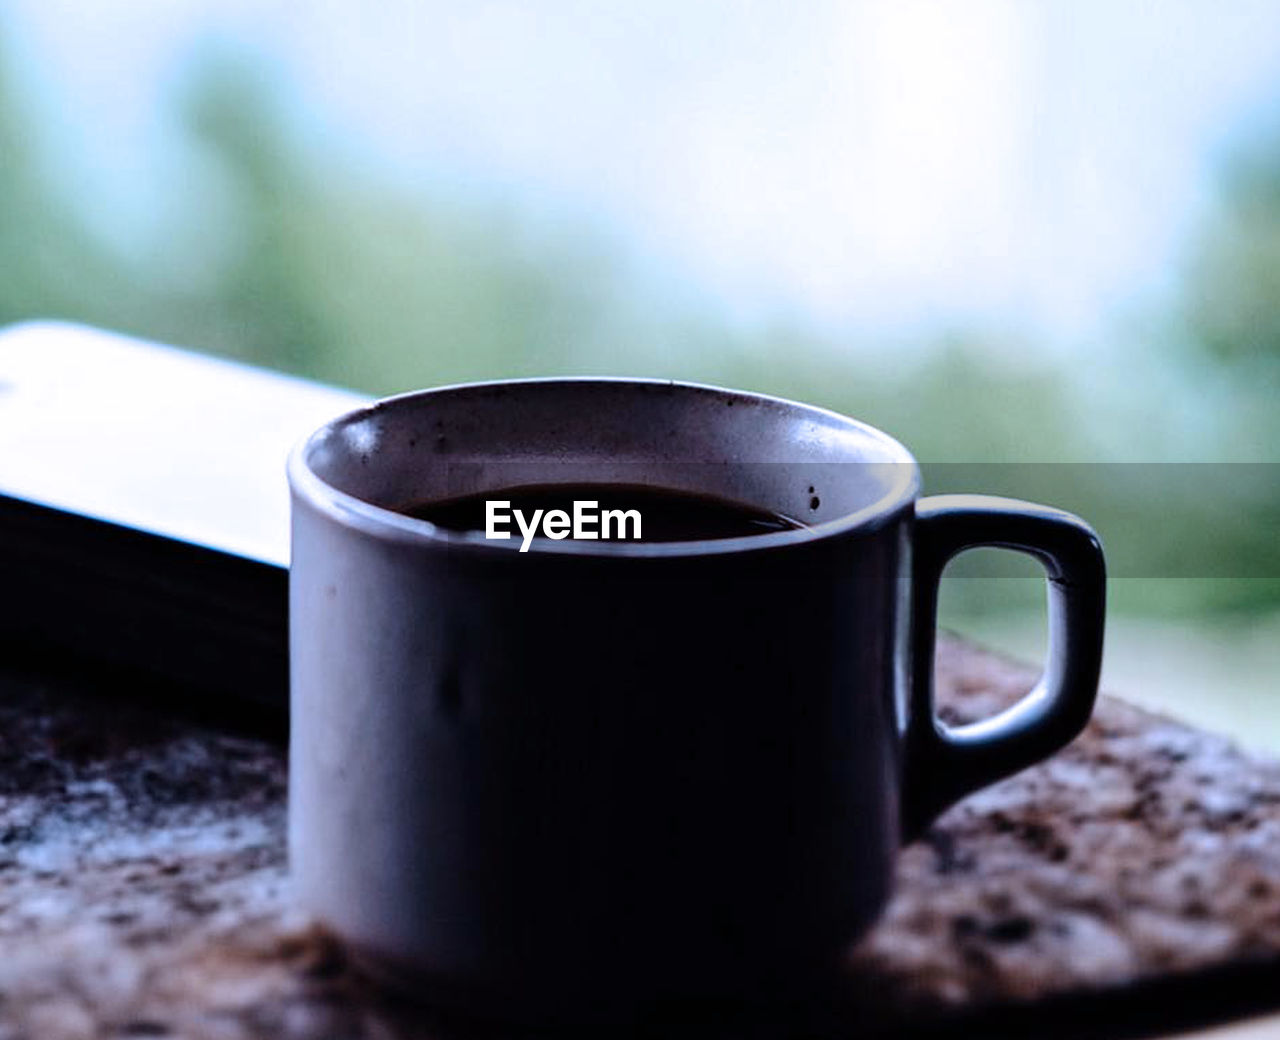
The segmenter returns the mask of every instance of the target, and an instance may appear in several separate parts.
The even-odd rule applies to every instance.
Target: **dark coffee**
[[[409,506],[399,511],[450,530],[462,532],[486,531],[486,502],[497,501],[509,503],[503,513],[510,515],[519,510],[529,523],[538,510],[544,518],[551,510],[561,510],[571,519],[574,515],[574,503],[596,503],[588,512],[597,518],[590,530],[601,532],[600,518],[607,511],[635,511],[640,517],[640,538],[635,540],[630,516],[622,525],[614,516],[611,538],[655,542],[695,541],[757,535],[797,529],[805,525],[783,515],[715,496],[641,485],[613,484],[564,484],[519,486]],[[507,528],[518,539],[520,531],[515,522],[508,521]]]

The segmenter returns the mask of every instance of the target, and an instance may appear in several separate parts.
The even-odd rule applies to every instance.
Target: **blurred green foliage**
[[[37,123],[18,103],[22,93],[13,79],[9,63],[0,47],[0,322],[6,323],[36,315],[62,315],[97,324],[109,323],[118,313],[114,302],[131,294],[133,288],[127,275],[73,214],[64,198],[52,189]]]
[[[1191,266],[1187,285],[1191,324],[1197,343],[1219,361],[1239,371],[1267,379],[1274,388],[1280,373],[1280,128],[1275,132],[1241,146],[1224,172],[1219,215],[1203,234]]]
[[[521,213],[402,181],[302,132],[263,63],[214,47],[195,62],[172,111],[180,140],[183,203],[143,249],[126,254],[95,237],[50,175],[53,159],[0,54],[0,322],[58,316],[226,355],[377,393],[474,379],[589,373],[696,379],[795,397],[857,415],[893,432],[931,462],[1076,461],[1095,457],[1094,413],[1063,365],[1006,331],[949,330],[929,344],[885,344],[880,350],[834,341],[795,322],[744,332],[695,302],[655,304],[618,244],[587,228],[530,224]],[[1227,478],[1209,496],[1193,487],[1135,496],[1122,474],[1064,485],[1054,467],[1019,466],[1004,471],[932,470],[930,490],[992,490],[1075,508],[1098,525],[1126,573],[1154,575],[1171,559],[1188,575],[1187,556],[1204,558],[1203,579],[1125,582],[1119,587],[1122,606],[1171,612],[1280,604],[1280,489],[1263,469],[1237,488]],[[1190,351],[1163,350],[1161,365],[1182,366],[1190,383],[1210,371],[1225,385],[1242,427],[1275,429],[1274,403],[1280,384],[1280,148],[1250,153],[1226,180],[1222,215],[1205,233],[1190,268],[1180,338]],[[1008,580],[960,582],[952,599],[978,611],[1009,595]],[[1006,573],[984,555],[958,572],[979,578]],[[1038,583],[1025,581],[1015,600],[1041,596]]]

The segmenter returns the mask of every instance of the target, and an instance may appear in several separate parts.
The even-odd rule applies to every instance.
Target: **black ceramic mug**
[[[920,499],[917,464],[897,441],[857,421],[798,403],[693,385],[623,380],[536,380],[444,388],[393,398],[341,417],[309,438],[292,456],[290,859],[296,898],[386,978],[418,992],[526,1014],[640,1006],[671,999],[784,992],[827,974],[888,899],[896,850],[957,798],[1052,754],[1081,731],[1097,694],[1104,612],[1104,563],[1097,536],[1075,516],[1037,505],[977,496]],[[1049,577],[1050,650],[1042,681],[1023,701],[993,719],[954,729],[934,716],[931,687],[937,584],[948,559],[971,546],[1004,546],[1039,558]],[[409,504],[525,483],[635,483],[715,495],[804,521],[803,528],[738,538],[668,543],[538,540],[523,554],[519,543],[449,532],[401,512]]]

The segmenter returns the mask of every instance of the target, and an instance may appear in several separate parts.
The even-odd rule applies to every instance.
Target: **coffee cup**
[[[837,971],[843,951],[872,925],[890,895],[896,851],[960,798],[1055,753],[1083,728],[1096,696],[1102,645],[1105,579],[1101,544],[1086,523],[1057,509],[983,495],[921,498],[918,466],[903,445],[872,427],[822,409],[759,395],[666,381],[570,379],[498,382],[437,389],[392,398],[337,418],[298,446],[289,462],[292,505],[289,859],[296,901],[341,937],[370,972],[418,996],[526,1017],[641,1008],[679,1000],[794,992]],[[949,559],[973,546],[1002,546],[1039,559],[1049,580],[1049,648],[1041,682],[1015,706],[975,725],[948,726],[934,713],[932,678],[938,582]],[[629,487],[715,499],[793,521],[782,529],[668,541],[533,536],[531,541],[435,524],[414,510],[472,495],[508,502],[512,487]]]

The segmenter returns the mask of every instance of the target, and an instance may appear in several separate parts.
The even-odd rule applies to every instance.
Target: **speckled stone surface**
[[[962,802],[901,856],[897,893],[879,926],[850,954],[846,984],[820,1011],[749,1017],[723,1031],[859,1036],[916,1033],[1078,1035],[1140,1032],[1280,1001],[1280,858],[1280,765],[1247,756],[1221,740],[1104,697],[1086,734],[1056,759]],[[59,1040],[84,1037],[363,1038],[508,1034],[512,1030],[449,1019],[380,995],[350,967],[339,946],[289,909],[284,852],[285,770],[282,750],[273,743],[229,736],[35,677],[0,676],[0,1040]],[[948,639],[940,649],[939,697],[951,719],[976,718],[1016,698],[1032,681],[1025,668]],[[727,1022],[701,1009],[697,1021],[666,1023],[661,1031],[709,1035]]]

